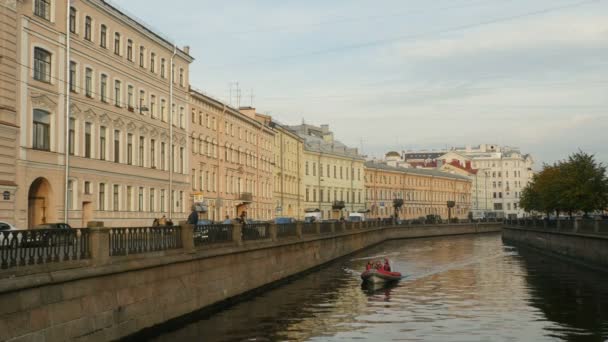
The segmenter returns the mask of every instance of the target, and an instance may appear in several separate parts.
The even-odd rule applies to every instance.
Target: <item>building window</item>
[[[104,211],[105,209],[105,185],[104,183],[100,183],[99,188],[98,208],[100,211]]]
[[[307,161],[305,164],[305,175],[309,175],[309,164]]]
[[[165,70],[165,59],[163,58],[161,59],[160,70],[160,75],[163,79],[164,78],[166,77]]]
[[[133,43],[131,39],[128,39],[127,44],[127,60],[129,61],[133,61]]]
[[[161,142],[161,154],[160,161],[161,163],[160,168],[161,170],[165,170],[166,148],[166,144],[165,142]]]
[[[150,71],[154,73],[155,71],[155,57],[156,57],[155,53],[151,53],[150,58]]]
[[[129,165],[133,165],[133,135],[130,133],[129,132],[127,139],[127,164]]]
[[[107,28],[105,25],[101,25],[100,32],[100,45],[102,48],[106,48],[107,46]]]
[[[92,37],[92,20],[90,16],[86,16],[85,19],[85,33],[84,38],[89,41],[91,41]]]
[[[179,82],[180,86],[184,87],[184,69],[182,68],[180,68],[179,73]]]
[[[161,99],[160,106],[160,111],[161,121],[165,122],[167,121],[166,114],[166,101],[163,99]]]
[[[92,75],[93,73],[92,69],[88,68],[86,68],[85,73],[85,95],[88,97],[92,97]]]
[[[47,51],[43,49],[39,48],[34,48],[34,79],[40,81],[50,83],[51,75],[51,54]]]
[[[35,109],[33,112],[33,149],[41,150],[50,151],[50,113],[43,110]]]
[[[119,185],[114,185],[113,188],[113,211],[119,211]]]
[[[185,126],[185,112],[184,107],[180,107],[180,114],[179,112],[180,118],[179,116],[180,124],[180,128],[184,128]]]
[[[305,192],[306,202],[309,202],[309,189],[307,188]]]
[[[120,131],[118,130],[114,130],[114,161],[115,163],[119,163],[120,161]]]
[[[150,144],[150,165],[152,168],[156,168],[156,163],[155,155],[156,151],[155,150],[155,140],[153,139],[151,139]]]
[[[76,81],[77,79],[76,74],[77,66],[76,62],[72,61],[70,62],[69,81],[69,88],[71,92],[76,92]]]
[[[69,180],[68,183],[67,196],[68,204],[67,202],[67,207],[68,209],[72,209],[73,207],[73,195],[74,197],[73,189],[73,185],[74,181],[73,180]]]
[[[91,142],[92,144],[92,135],[91,137],[92,129],[92,124],[87,122],[86,124],[85,122],[85,153],[84,153],[86,158],[91,158],[91,153],[92,147]]]
[[[119,80],[115,80],[115,95],[114,93],[115,106],[120,107],[121,107],[121,83]]]
[[[50,0],[35,0],[35,3],[34,14],[44,19],[49,20],[50,20],[50,14],[51,4]]]
[[[84,194],[90,195],[91,193],[90,187],[90,183],[89,181],[85,181],[84,184]]]
[[[185,163],[184,152],[184,148],[182,147],[180,147],[180,159],[179,164],[180,162],[180,168],[179,173],[184,173],[185,171]]]
[[[153,188],[151,188],[149,194],[149,210],[150,212],[154,212],[155,210],[155,189]]]
[[[69,125],[69,131],[68,148],[70,156],[75,154],[74,150],[75,146],[75,119],[71,118],[70,118]]]
[[[162,189],[160,191],[160,211],[163,212],[165,211],[165,191],[166,190]]]
[[[138,211],[142,212],[144,209],[144,193],[143,195],[144,190],[143,187],[139,187],[138,200]]]
[[[133,105],[134,95],[133,93],[134,89],[132,85],[128,85],[128,94],[127,103],[129,112],[134,110]]]
[[[107,75],[103,74],[101,75],[100,86],[100,98],[102,102],[107,102]]]
[[[76,14],[77,12],[75,8],[70,6],[69,28],[70,32],[72,33],[76,33]]]
[[[133,211],[133,190],[132,186],[127,186],[127,210],[129,211]]]
[[[120,33],[116,32],[115,34],[114,45],[114,52],[116,55],[120,55],[120,46],[121,38]]]
[[[144,46],[140,46],[139,55],[139,63],[140,67],[144,68],[144,53],[145,49]]]
[[[155,95],[151,95],[150,102],[150,114],[152,118],[156,118],[156,97]]]
[[[106,160],[106,128],[102,126],[100,127],[100,131],[99,144],[100,144],[99,148],[100,148],[99,152],[100,160]]]
[[[145,100],[145,92],[144,90],[140,90],[139,99],[139,110],[140,114],[144,114]]]
[[[141,136],[139,138],[139,166],[142,167],[144,166],[144,138],[145,137]]]

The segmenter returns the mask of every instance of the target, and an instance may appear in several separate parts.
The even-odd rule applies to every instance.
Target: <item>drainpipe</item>
[[[69,172],[69,151],[70,147],[69,136],[70,106],[70,84],[69,80],[70,70],[70,38],[71,40],[70,31],[70,1],[66,1],[66,42],[65,46],[66,54],[66,68],[65,79],[68,82],[64,82],[65,88],[65,137],[64,135],[65,143],[64,142],[65,150],[65,167],[64,210],[64,222],[68,224],[68,194]]]
[[[169,120],[170,138],[170,156],[169,189],[169,193],[170,201],[168,217],[172,220],[173,209],[174,205],[173,186],[173,179],[174,159],[173,129],[173,109],[174,105],[173,100],[174,84],[174,59],[177,54],[177,48],[175,44],[173,52],[170,62],[171,64],[171,73],[169,95],[169,106],[170,116]]]

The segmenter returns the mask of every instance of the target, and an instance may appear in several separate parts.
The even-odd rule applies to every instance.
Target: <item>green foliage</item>
[[[580,151],[565,160],[552,165],[543,165],[542,171],[535,175],[533,179],[523,191],[520,202],[521,207],[528,212],[543,212],[547,214],[565,212],[569,213],[580,212],[588,213],[597,210],[604,210],[608,205],[608,179],[606,175],[606,167],[594,160],[594,156]]]

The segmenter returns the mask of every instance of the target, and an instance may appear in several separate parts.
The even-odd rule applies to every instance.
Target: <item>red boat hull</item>
[[[362,281],[376,283],[393,281],[400,280],[402,277],[401,273],[397,272],[390,272],[382,270],[374,269],[367,270],[361,274]]]

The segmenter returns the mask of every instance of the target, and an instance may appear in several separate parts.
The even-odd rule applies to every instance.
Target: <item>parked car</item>
[[[51,246],[64,244],[66,241],[68,245],[76,244],[76,237],[74,236],[73,238],[64,240],[60,239],[56,239],[54,240],[51,236],[52,233],[45,231],[36,238],[35,241],[28,241],[28,244],[39,246]],[[35,226],[34,229],[49,230],[58,230],[69,231],[73,229],[69,224],[65,223],[47,223]]]

